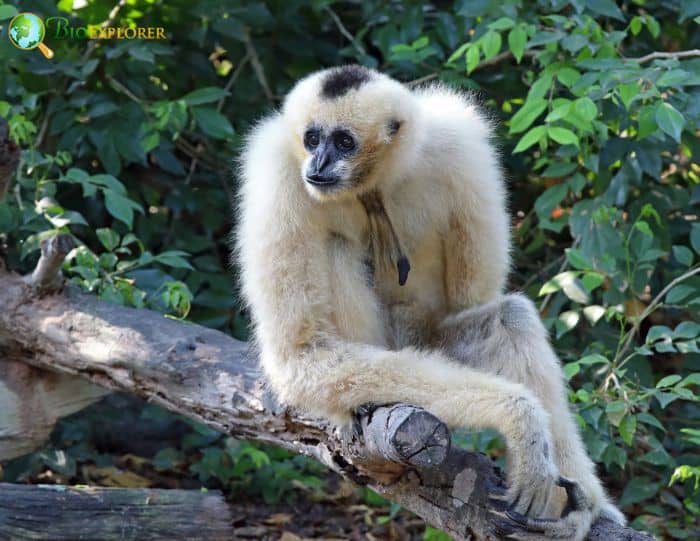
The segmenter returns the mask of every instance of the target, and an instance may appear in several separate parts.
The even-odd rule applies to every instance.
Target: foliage
[[[676,2],[589,0],[463,0],[447,3],[294,1],[243,2],[128,0],[109,24],[166,27],[169,41],[82,41],[47,39],[57,56],[49,62],[37,52],[18,51],[0,38],[0,114],[9,120],[13,137],[26,148],[13,190],[0,206],[0,253],[11,268],[27,272],[35,261],[39,241],[57,230],[72,233],[80,243],[64,268],[73,281],[108,300],[161,309],[245,337],[245,316],[234,295],[227,262],[227,234],[232,224],[227,201],[236,185],[227,172],[248,126],[282,97],[296,79],[322,66],[354,61],[378,68],[405,81],[440,80],[472,91],[499,124],[498,139],[509,181],[514,222],[514,269],[511,285],[538,299],[571,385],[571,400],[591,455],[633,522],[665,538],[690,539],[699,536],[698,445],[700,258],[700,138],[700,57],[650,54],[700,48],[700,3],[694,0]],[[236,444],[205,457],[196,474],[244,478],[270,465],[248,445]],[[74,25],[102,24],[115,3],[99,0],[73,12],[70,2],[22,2],[22,10],[68,17]],[[242,469],[233,474],[217,465],[227,455],[241,452]],[[0,15],[7,20],[14,12],[11,6],[0,6]]]

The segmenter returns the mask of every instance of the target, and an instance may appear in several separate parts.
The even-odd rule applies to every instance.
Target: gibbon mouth
[[[305,181],[314,186],[320,188],[328,188],[333,186],[339,183],[340,178],[336,176],[327,176],[315,174],[305,176]]]

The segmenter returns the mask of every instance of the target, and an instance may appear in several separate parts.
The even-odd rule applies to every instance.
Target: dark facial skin
[[[320,189],[331,188],[342,180],[333,170],[339,160],[347,159],[356,153],[358,148],[358,142],[348,130],[341,127],[335,127],[329,130],[324,130],[315,126],[310,126],[304,134],[304,145],[306,149],[312,156],[306,174],[305,181]]]

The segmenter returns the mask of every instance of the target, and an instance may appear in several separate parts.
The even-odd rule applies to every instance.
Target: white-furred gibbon
[[[296,83],[280,109],[252,128],[242,156],[236,253],[241,270],[243,294],[249,306],[263,370],[278,398],[284,403],[340,424],[349,422],[360,405],[405,402],[421,406],[453,427],[492,428],[504,435],[508,449],[509,519],[517,539],[582,540],[600,513],[623,524],[624,516],[608,499],[585,450],[568,405],[562,369],[532,302],[522,295],[503,293],[509,266],[510,235],[504,181],[492,140],[492,127],[467,96],[438,84],[413,90],[387,76],[353,64],[316,72]]]

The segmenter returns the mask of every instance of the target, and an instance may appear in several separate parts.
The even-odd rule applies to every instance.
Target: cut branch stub
[[[36,267],[31,276],[30,282],[33,287],[41,292],[50,292],[60,288],[62,281],[61,266],[66,256],[74,246],[74,241],[72,237],[68,235],[60,234],[45,240],[41,244],[41,255]]]
[[[398,404],[367,411],[361,411],[358,420],[364,438],[364,450],[369,460],[379,460],[416,467],[429,467],[441,464],[447,456],[450,448],[450,434],[445,424],[435,416],[421,408],[403,404]]]

